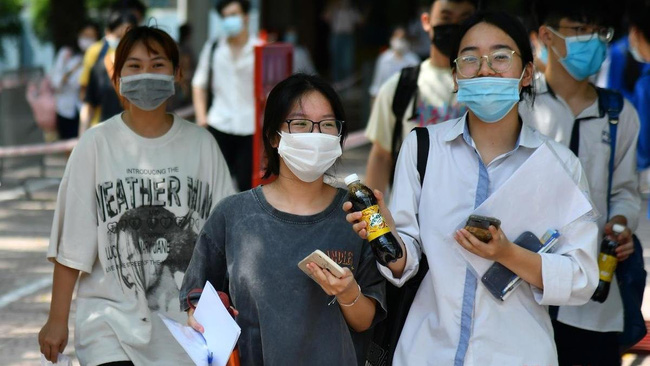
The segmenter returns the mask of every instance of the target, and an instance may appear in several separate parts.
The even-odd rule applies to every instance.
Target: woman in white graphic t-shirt
[[[112,81],[126,111],[89,130],[82,136],[67,165],[60,187],[48,255],[54,266],[52,298],[49,317],[39,334],[40,349],[46,359],[56,362],[68,341],[68,321],[73,289],[79,281],[76,301],[75,350],[81,365],[193,365],[191,360],[166,329],[157,312],[180,321],[185,319],[179,309],[178,292],[197,236],[214,205],[222,198],[234,192],[226,164],[213,139],[205,130],[166,111],[168,99],[175,94],[174,82],[180,80],[179,53],[174,40],[164,31],[151,27],[141,26],[130,29],[117,47]]]

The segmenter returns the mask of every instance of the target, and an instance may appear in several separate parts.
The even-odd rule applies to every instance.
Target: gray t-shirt
[[[203,287],[206,280],[210,281],[218,291],[228,287],[234,307],[239,311],[237,321],[242,329],[239,346],[242,365],[346,365],[361,364],[373,329],[359,334],[349,328],[338,305],[327,306],[331,299],[319,285],[301,271],[296,264],[316,249],[320,249],[340,265],[351,269],[364,295],[376,299],[378,303],[373,324],[385,317],[385,283],[377,268],[375,259],[367,242],[359,238],[345,219],[341,206],[347,199],[347,191],[339,189],[333,202],[323,211],[315,215],[301,216],[275,210],[266,200],[260,186],[251,190],[226,198],[219,203],[208,219],[199,237],[180,292],[182,307],[187,308],[185,298],[190,290]]]

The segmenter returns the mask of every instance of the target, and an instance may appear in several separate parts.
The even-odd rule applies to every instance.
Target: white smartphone
[[[313,262],[323,269],[327,270],[333,275],[338,278],[342,278],[345,274],[344,270],[335,262],[328,256],[320,250],[317,249],[297,264],[298,266],[304,273],[313,278],[310,271],[307,267],[307,263]]]

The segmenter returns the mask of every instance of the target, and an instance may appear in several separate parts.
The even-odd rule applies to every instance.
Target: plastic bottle
[[[616,249],[618,245],[618,241],[610,239],[606,236],[601,243],[600,252],[598,257],[599,275],[600,280],[597,288],[591,299],[593,300],[602,303],[606,300],[609,293],[609,290],[618,261],[616,255]],[[624,225],[614,224],[612,230],[616,236],[622,233],[625,229]]]
[[[400,244],[390,230],[379,210],[376,197],[370,188],[362,184],[357,174],[351,174],[345,178],[345,183],[348,187],[348,195],[354,210],[362,212],[362,218],[367,224],[367,239],[378,262],[384,266],[402,257],[403,253]]]

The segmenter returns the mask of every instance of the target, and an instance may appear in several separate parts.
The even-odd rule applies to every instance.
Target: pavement
[[[65,156],[57,155],[45,157],[45,177],[41,177],[38,165],[28,164],[19,164],[1,172],[0,184],[0,366],[28,366],[40,364],[40,354],[37,339],[38,332],[47,319],[51,294],[51,280],[53,265],[45,259],[60,177],[62,176],[66,160]],[[341,163],[336,167],[335,175],[341,179],[351,173],[358,173],[363,180],[369,149],[368,144],[345,151]],[[644,211],[637,234],[644,244],[646,265],[650,262],[650,222],[647,218],[647,200],[644,201]],[[650,366],[650,358],[645,354],[625,354],[623,366]],[[74,316],[75,310],[73,301],[70,320],[70,339],[64,353],[73,358],[73,365],[78,365],[74,352]],[[646,288],[643,311],[646,319],[650,319],[650,291]]]

